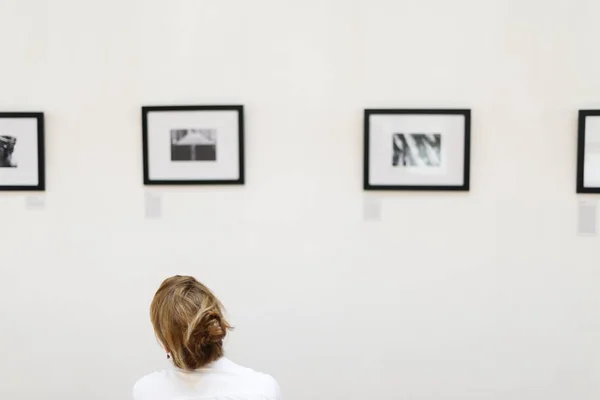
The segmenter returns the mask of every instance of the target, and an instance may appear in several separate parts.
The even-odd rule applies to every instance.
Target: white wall
[[[0,194],[0,399],[128,400],[134,379],[167,364],[152,335],[146,309],[161,279],[174,273],[193,274],[213,287],[227,305],[237,329],[227,343],[231,359],[274,374],[289,399],[495,399],[592,400],[600,396],[600,308],[598,239],[576,237],[575,153],[576,113],[579,108],[600,107],[599,2],[592,0],[164,0],[0,0],[0,110],[43,110],[47,119],[47,185],[45,210],[27,211],[23,194]],[[464,194],[392,193],[375,196],[384,209],[381,222],[363,222],[361,118],[364,107],[421,107],[470,107],[473,111],[472,191]],[[247,185],[239,188],[152,189],[163,199],[163,219],[145,220],[141,164],[140,105],[238,103],[247,106]]]

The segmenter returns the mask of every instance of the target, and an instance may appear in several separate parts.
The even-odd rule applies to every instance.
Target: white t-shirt
[[[256,372],[250,369],[242,367],[225,358],[221,358],[212,364],[192,372],[185,371],[175,367],[148,375],[138,381],[134,386],[133,395],[134,400],[282,400],[278,384],[271,376]]]

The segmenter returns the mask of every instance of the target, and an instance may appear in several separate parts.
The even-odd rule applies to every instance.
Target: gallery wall
[[[226,344],[231,359],[275,375],[288,399],[497,399],[592,400],[600,396],[600,308],[598,238],[576,236],[577,203],[585,197],[575,195],[577,109],[600,107],[600,58],[597,48],[599,3],[591,0],[219,0],[52,0],[1,0],[0,5],[0,111],[45,111],[46,118],[47,191],[42,195],[0,194],[0,399],[129,400],[135,379],[168,363],[153,337],[146,310],[159,281],[170,274],[193,274],[213,288],[226,305],[236,329]],[[471,192],[459,193],[367,193],[362,190],[362,109],[378,107],[472,108]],[[144,188],[142,184],[141,105],[244,104],[246,113],[246,186],[235,187]],[[162,205],[158,218],[146,219],[145,206],[149,194]]]

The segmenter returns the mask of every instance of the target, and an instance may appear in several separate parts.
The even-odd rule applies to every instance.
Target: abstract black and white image
[[[398,133],[394,133],[392,139],[393,152],[392,155],[392,165],[396,167],[400,166],[419,167],[441,167],[441,134],[437,133],[433,134],[414,133],[410,134]]]
[[[40,191],[45,190],[45,167],[44,144],[44,113],[14,112],[0,112],[0,191]]]
[[[14,168],[17,166],[15,161],[13,161],[13,156],[17,140],[14,136],[0,135],[0,168]]]
[[[142,107],[143,135],[144,185],[173,185],[244,184],[244,129],[243,106],[212,106],[164,106]]]
[[[369,109],[365,111],[364,128],[364,168],[363,189],[368,190],[432,190],[469,191],[470,163],[470,110],[379,109]]]
[[[171,161],[217,161],[217,133],[216,129],[175,129],[171,131]]]

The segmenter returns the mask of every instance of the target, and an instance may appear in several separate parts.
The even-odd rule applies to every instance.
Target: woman
[[[271,377],[237,365],[223,356],[223,341],[230,327],[224,316],[222,305],[209,289],[192,277],[182,276],[174,276],[164,281],[156,293],[151,305],[150,314],[155,333],[166,353],[168,359],[172,360],[173,368],[151,374],[139,380],[134,387],[134,400],[146,400],[277,400],[281,399],[279,388],[275,380]]]

